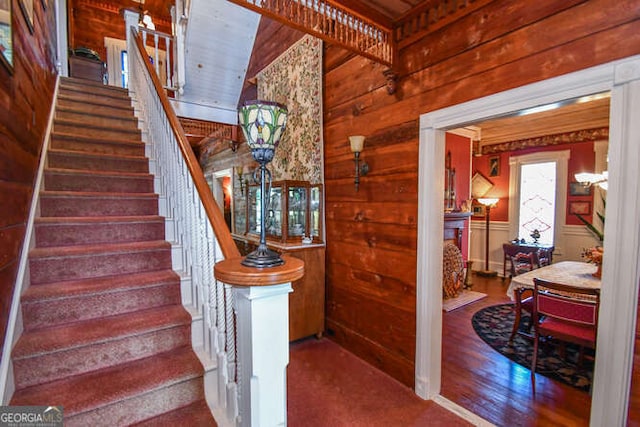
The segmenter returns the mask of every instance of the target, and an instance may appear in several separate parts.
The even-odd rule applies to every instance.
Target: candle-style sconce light
[[[365,136],[359,135],[354,136],[349,136],[351,150],[354,154],[355,158],[355,189],[357,193],[359,187],[360,177],[366,175],[369,171],[369,165],[365,162],[360,162],[360,153],[362,152],[364,145]]]

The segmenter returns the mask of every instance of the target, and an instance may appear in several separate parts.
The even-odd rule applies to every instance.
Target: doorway
[[[635,142],[640,134],[640,57],[632,57],[529,85],[423,115],[420,120],[417,297],[416,369],[415,377],[416,393],[426,399],[432,399],[459,412],[465,410],[441,397],[442,303],[441,299],[443,214],[444,166],[444,135],[446,130],[526,109],[611,90],[610,138],[609,153],[611,185],[608,194],[608,208],[620,214],[607,220],[603,280],[602,303],[600,314],[599,339],[592,397],[591,424],[596,425],[622,425],[626,423],[631,368],[633,361],[633,341],[640,275],[640,212],[640,188],[622,183],[640,181],[640,172],[637,167],[637,160],[640,156],[640,146]],[[606,286],[613,282],[617,286]]]

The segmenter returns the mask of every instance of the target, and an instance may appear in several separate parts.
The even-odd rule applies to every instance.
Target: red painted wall
[[[445,153],[451,151],[451,164],[455,171],[456,209],[459,209],[462,202],[470,198],[471,143],[470,139],[462,136],[446,133],[445,144]],[[468,254],[468,237],[469,221],[465,221],[465,229],[462,236],[462,253],[464,260],[467,260]]]
[[[479,171],[491,180],[494,186],[485,197],[496,197],[500,199],[496,207],[491,209],[491,221],[508,221],[509,173],[510,175],[509,157],[522,155],[531,153],[564,150],[570,150],[570,158],[568,162],[567,186],[576,181],[574,175],[579,172],[588,171],[593,171],[595,167],[595,158],[593,142],[579,142],[581,143],[566,144],[555,146],[502,153],[498,155],[485,155],[472,158],[472,172]],[[567,187],[567,225],[581,225],[580,220],[574,215],[570,215],[568,210],[570,201],[588,201],[593,208],[593,193],[589,196],[571,196]],[[497,176],[489,176],[490,158],[499,156],[499,170]]]

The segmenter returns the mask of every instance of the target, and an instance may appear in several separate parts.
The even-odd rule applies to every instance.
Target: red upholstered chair
[[[531,271],[536,268],[537,264],[534,253],[524,253],[520,252],[510,256],[511,266],[511,273],[512,277]],[[509,341],[513,340],[518,330],[523,309],[530,313],[532,312],[532,298],[523,296],[525,292],[529,293],[530,291],[522,289],[515,289],[515,319]]]
[[[533,305],[534,343],[531,370],[532,388],[535,393],[535,372],[540,339],[550,337],[565,342],[574,343],[582,347],[595,348],[597,335],[598,314],[600,301],[600,294],[598,289],[574,287],[534,278],[534,286]]]

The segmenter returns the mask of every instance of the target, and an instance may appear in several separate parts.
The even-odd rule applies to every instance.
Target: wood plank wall
[[[108,2],[100,0],[68,0],[68,7],[70,11],[69,26],[70,35],[69,40],[69,47],[73,49],[81,47],[87,47],[97,52],[104,63],[107,59],[104,37],[109,37],[122,40],[126,39],[123,10],[127,8],[139,11],[140,3],[130,0],[112,0]],[[171,19],[169,5],[163,5],[162,2],[157,2],[162,6],[149,11],[157,30],[171,35]],[[146,10],[150,5],[145,5]]]
[[[34,1],[34,34],[29,31],[17,0],[12,1],[13,53],[14,66],[12,73],[0,63],[0,206],[0,300],[0,353],[2,350],[17,272],[20,252],[24,238],[33,185],[55,85],[54,53],[49,36],[52,32],[51,16],[54,12],[54,7],[43,8],[40,1]]]
[[[409,386],[414,386],[418,124],[420,114],[592,66],[640,53],[640,1],[576,0],[541,0],[534,2],[498,0],[488,4],[457,22],[423,38],[400,52],[398,93],[388,96],[381,66],[329,45],[325,51],[324,121],[327,252],[327,325],[333,338],[346,348]],[[346,137],[363,133],[367,138],[362,156],[370,165],[371,172],[361,180],[359,193],[353,187],[353,162]]]

